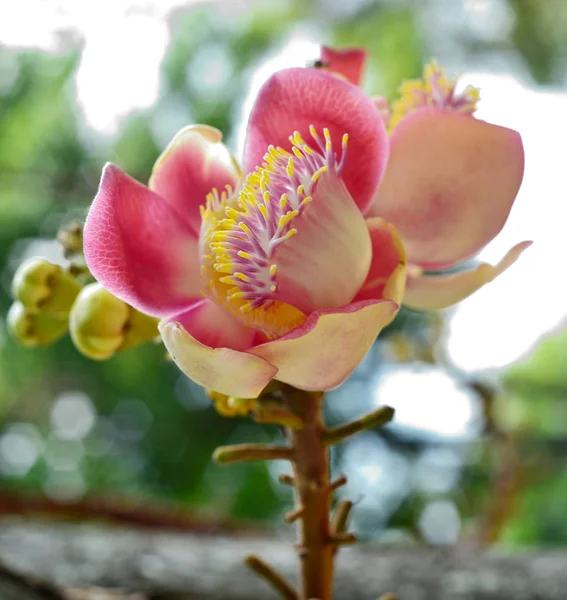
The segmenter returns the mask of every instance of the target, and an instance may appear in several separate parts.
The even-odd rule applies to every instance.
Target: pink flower
[[[424,270],[439,271],[455,266],[472,257],[499,233],[506,221],[522,181],[524,166],[523,146],[520,135],[513,130],[489,124],[473,117],[479,97],[478,90],[469,86],[458,94],[455,89],[457,80],[447,78],[443,70],[433,62],[425,67],[423,81],[405,81],[400,88],[401,97],[390,107],[383,97],[373,99],[390,132],[390,155],[387,168],[367,215],[378,215],[396,226],[407,252],[408,268],[404,305],[419,310],[436,310],[455,304],[495,278],[511,265],[532,242],[526,241],[517,244],[494,266],[483,263],[473,268],[448,275],[424,275]],[[358,84],[365,56],[352,50],[340,51],[323,47],[321,55],[328,68]]]
[[[518,133],[445,110],[428,109],[407,117],[397,128],[390,145],[383,120],[374,103],[357,86],[365,54],[361,51],[336,52],[325,48],[327,68],[288,69],[274,74],[261,89],[250,116],[244,162],[245,179],[215,129],[201,125],[182,129],[156,163],[147,188],[113,165],[107,165],[85,226],[85,255],[91,271],[110,292],[147,314],[162,317],[160,329],[165,344],[178,366],[197,383],[228,396],[255,398],[272,378],[306,390],[329,390],[342,383],[362,359],[383,327],[393,321],[403,297],[406,278],[406,255],[396,228],[400,229],[414,263],[410,276],[424,286],[420,268],[452,265],[472,255],[497,233],[506,217],[520,185],[523,169],[522,144]],[[441,285],[441,291],[423,289],[424,297],[453,296]],[[475,274],[476,288],[495,274]],[[458,281],[451,287],[471,292],[471,283]]]

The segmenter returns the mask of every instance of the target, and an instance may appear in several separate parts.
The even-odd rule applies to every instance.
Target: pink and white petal
[[[420,268],[409,269],[406,292],[404,298],[404,305],[415,310],[425,311],[438,310],[453,305],[469,296],[486,284],[492,281],[514,263],[525,249],[529,247],[532,242],[526,241],[516,245],[494,266],[483,262],[474,268],[462,271],[449,275],[423,275]]]
[[[369,232],[365,220],[341,179],[330,171],[322,175],[317,182],[311,201],[290,224],[297,232],[277,247],[273,255],[276,266],[276,298],[295,307],[306,315],[318,309],[336,308],[349,303],[365,281],[371,261],[372,251]]]
[[[155,163],[149,183],[149,187],[167,201],[189,224],[198,237],[201,221],[200,206],[204,205],[207,194],[215,187],[221,192],[228,184],[234,189],[241,176],[240,169],[229,151],[222,142],[222,133],[215,128],[205,125],[191,125],[179,131]]]
[[[367,52],[362,49],[336,49],[325,46],[321,46],[320,59],[332,73],[337,73],[344,77],[353,84],[359,86],[366,60]]]
[[[393,320],[399,308],[395,302],[385,301],[366,301],[350,304],[338,310],[322,310],[311,314],[303,324],[281,338],[253,348],[248,351],[265,359],[278,368],[276,379],[304,390],[313,391],[321,391],[333,389],[343,383],[365,356],[381,330]]]
[[[143,312],[153,316],[167,316],[183,310],[195,297],[200,295],[200,270],[197,243],[197,239],[192,229],[161,197],[130,177],[114,164],[107,164],[104,169],[99,189],[89,211],[84,230],[84,251],[88,267],[97,280],[111,293]]]
[[[210,299],[206,298],[195,301],[186,310],[163,321],[179,323],[194,339],[212,348],[226,347],[234,350],[245,350],[256,343],[257,337],[256,330],[245,325],[234,316]]]
[[[246,346],[248,341],[253,341],[255,333],[253,329],[242,326],[236,319],[207,299],[195,304],[186,312],[161,322],[159,328],[164,343],[169,353],[182,372],[194,381],[205,388],[231,396],[242,398],[256,398],[277,372],[277,368],[261,357],[242,351]]]
[[[403,119],[393,132],[391,140],[391,155],[385,175],[369,214],[383,217],[396,226],[404,242],[409,261],[428,269],[446,268],[469,258],[496,236],[506,221],[521,184],[524,168],[524,155],[521,137],[516,131],[493,125],[468,116],[433,108],[419,109]]]
[[[406,271],[406,257],[405,250],[398,233],[394,226],[379,217],[374,217],[366,220],[367,225],[370,235],[372,247],[372,258],[368,274],[364,283],[353,301],[385,299],[392,300],[397,303],[401,303],[405,289]]]
[[[322,70],[310,68],[294,68],[277,72],[263,85],[252,109],[248,127],[245,151],[245,171],[249,172],[262,163],[264,155],[270,145],[291,149],[290,137],[297,130],[309,144],[312,139],[308,126],[313,125],[321,135],[324,128],[328,128],[335,148],[340,146],[343,134],[349,134],[348,155],[342,176],[359,209],[364,212],[370,203],[386,166],[389,142],[382,120],[371,99],[357,87]]]

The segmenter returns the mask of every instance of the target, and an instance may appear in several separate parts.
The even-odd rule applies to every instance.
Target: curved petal
[[[387,299],[400,304],[404,294],[406,278],[406,254],[398,233],[394,227],[381,218],[376,217],[365,220],[370,234],[372,249],[372,258],[368,274],[364,283],[353,301]]]
[[[343,383],[364,357],[382,329],[392,321],[399,307],[393,301],[366,301],[350,304],[338,310],[321,310],[311,314],[302,326],[298,327],[283,337],[253,348],[248,351],[263,358],[278,368],[277,379],[283,382],[308,391],[321,391],[333,389]]]
[[[328,127],[333,141],[338,144],[346,132],[349,136],[348,155],[342,176],[349,191],[363,213],[371,201],[385,168],[388,155],[388,140],[383,122],[371,99],[355,86],[319,69],[305,68],[293,68],[274,73],[262,87],[252,109],[248,126],[245,154],[245,171],[249,172],[262,163],[263,157],[270,145],[279,146],[287,150],[291,149],[290,135],[298,130],[305,140],[311,140],[309,126],[313,125],[319,132]]]
[[[317,309],[334,308],[348,304],[360,288],[367,275],[372,255],[370,237],[364,218],[358,209],[344,184],[334,173],[324,173],[317,182],[312,201],[307,204],[298,216],[290,222],[296,233],[278,246],[273,255],[274,262],[277,266],[276,277],[277,287],[276,298],[295,307],[307,315]]]
[[[84,230],[84,252],[89,269],[101,284],[113,294],[143,312],[155,316],[165,316],[175,314],[187,306],[191,300],[200,295],[200,273],[197,240],[191,228],[161,197],[130,177],[115,165],[107,164],[104,168],[99,190],[89,211]]]
[[[391,140],[391,155],[385,175],[370,213],[384,218],[396,226],[404,242],[409,261],[428,269],[441,269],[458,263],[470,257],[490,241],[502,228],[507,218],[522,181],[524,166],[524,157],[521,136],[515,131],[486,123],[468,116],[437,109],[419,109],[403,119],[393,132]]]
[[[494,266],[486,263],[482,263],[472,269],[462,271],[449,275],[422,275],[419,268],[408,273],[407,287],[404,299],[404,305],[415,310],[425,311],[442,309],[458,302],[471,295],[481,287],[493,280],[513,264],[519,257],[523,251],[531,245],[532,241],[526,241],[516,245]]]
[[[358,86],[360,81],[365,64],[367,54],[365,50],[361,49],[335,49],[322,45],[320,53],[321,60],[331,72],[340,74],[353,84]]]
[[[255,329],[248,327],[209,298],[197,301],[183,312],[166,320],[170,322],[174,321],[181,325],[191,336],[201,343],[213,348],[225,347],[235,350],[245,350],[255,343],[257,336]]]
[[[255,334],[253,329],[246,328],[230,315],[207,299],[195,304],[186,312],[160,323],[159,329],[166,348],[181,371],[194,381],[206,388],[224,394],[241,398],[256,398],[277,372],[277,368],[262,358],[239,350],[247,345],[247,341],[252,341]]]
[[[214,187],[221,191],[228,185],[235,187],[241,175],[237,163],[222,142],[222,133],[215,128],[205,125],[191,125],[179,131],[155,163],[148,186],[170,204],[191,227],[198,237],[201,221],[200,206],[205,204],[205,197]]]

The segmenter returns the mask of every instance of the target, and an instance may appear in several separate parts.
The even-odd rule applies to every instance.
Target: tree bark
[[[0,599],[5,600],[49,600],[63,598],[102,599],[123,597],[81,592],[75,589],[94,587],[123,590],[138,599],[167,600],[276,600],[276,594],[242,564],[243,557],[250,552],[260,556],[292,580],[296,568],[292,540],[244,536],[172,534],[97,525],[12,520],[0,521],[0,561],[8,568],[0,571]],[[337,557],[335,600],[375,600],[384,592],[394,592],[402,600],[565,600],[567,596],[567,551],[535,551],[508,555],[494,551],[482,553],[466,548],[390,548],[362,544],[358,547],[342,549]],[[14,572],[37,578],[29,590],[25,580],[15,576]],[[38,578],[48,585],[37,586]],[[13,588],[9,595],[9,583]]]

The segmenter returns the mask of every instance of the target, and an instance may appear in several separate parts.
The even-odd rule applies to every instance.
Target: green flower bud
[[[76,220],[61,227],[57,233],[57,240],[63,248],[65,258],[72,259],[83,254],[83,224],[79,221]]]
[[[49,315],[42,313],[36,313],[32,312],[19,302],[14,302],[10,308],[7,315],[7,326],[14,340],[24,347],[31,348],[50,345],[58,340],[67,332],[68,326],[67,320],[54,318]]]
[[[83,288],[72,307],[69,320],[70,334],[77,349],[86,356],[95,360],[104,360],[110,358],[116,353],[141,344],[151,340],[158,335],[157,325],[158,319],[143,314],[110,293],[98,283],[92,283]]]
[[[13,297],[22,304],[30,312],[42,313],[61,320],[66,318],[81,288],[80,284],[60,266],[40,258],[33,258],[20,265],[15,274],[12,284]]]

